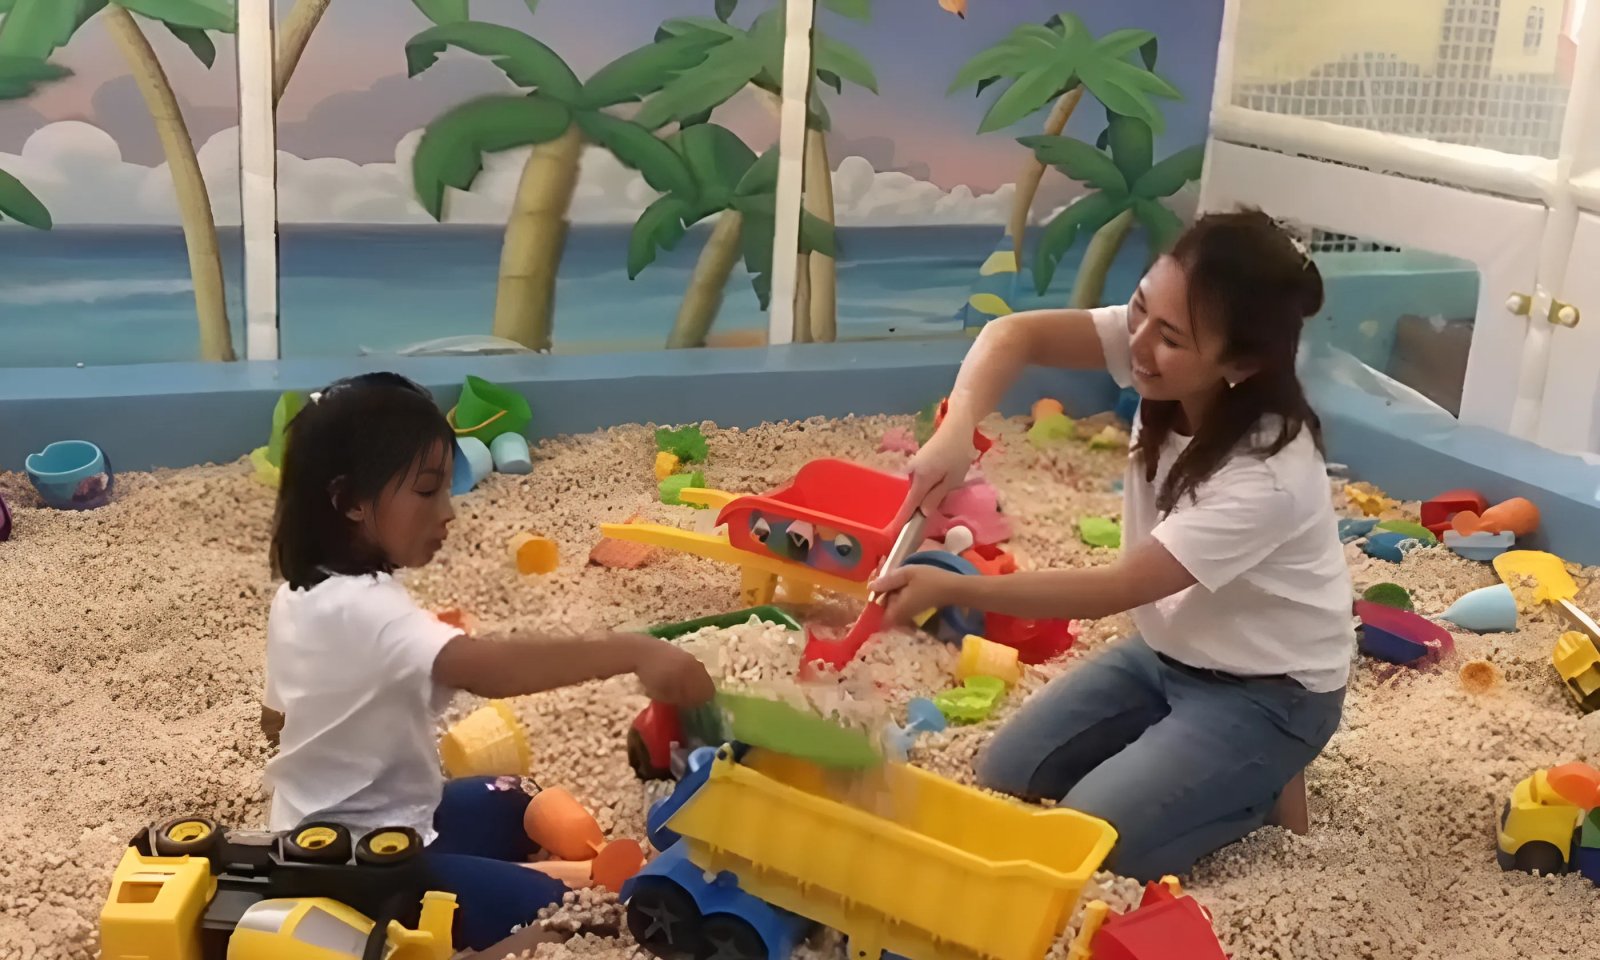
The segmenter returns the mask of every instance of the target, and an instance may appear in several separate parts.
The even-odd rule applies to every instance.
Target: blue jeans
[[[538,849],[524,831],[523,816],[530,798],[518,787],[487,776],[448,781],[433,821],[439,836],[424,849],[431,889],[456,894],[458,905],[453,926],[455,949],[483,950],[511,935],[514,927],[531,923],[542,908],[560,902],[568,888],[553,878],[520,865]]]
[[[1049,798],[1106,820],[1118,830],[1118,840],[1106,868],[1144,881],[1187,872],[1198,859],[1262,826],[1283,787],[1321,752],[1339,723],[1345,690],[1314,694],[1288,678],[1235,678],[1193,668],[1159,657],[1140,637],[1126,639],[1052,683],[1028,700],[1015,717],[998,732],[978,761],[978,779],[985,787],[1029,799]]]

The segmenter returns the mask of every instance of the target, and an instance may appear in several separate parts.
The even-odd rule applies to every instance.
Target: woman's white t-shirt
[[[437,746],[437,724],[455,691],[432,682],[433,663],[445,644],[461,632],[418,606],[401,584],[387,574],[332,577],[302,591],[282,585],[272,603],[268,625],[265,706],[285,714],[278,754],[266,765],[266,782],[272,793],[268,828],[285,831],[311,819],[341,822],[356,836],[382,826],[410,826],[429,844],[434,839],[433,814],[441,799],[443,782]]]
[[[1352,581],[1337,530],[1324,461],[1306,429],[1285,447],[1268,458],[1239,451],[1198,487],[1194,501],[1185,495],[1165,518],[1156,507],[1157,492],[1189,438],[1172,435],[1162,449],[1155,482],[1147,481],[1140,457],[1131,454],[1124,484],[1123,547],[1129,549],[1152,537],[1166,547],[1199,583],[1132,612],[1136,626],[1151,648],[1185,664],[1244,676],[1287,674],[1313,692],[1331,692],[1345,686],[1355,645],[1351,611]],[[1131,350],[1126,305],[1092,310],[1110,373],[1120,386],[1131,386]]]

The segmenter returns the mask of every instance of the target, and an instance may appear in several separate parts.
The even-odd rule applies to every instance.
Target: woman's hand
[[[906,516],[919,507],[930,516],[936,513],[944,498],[964,482],[977,454],[972,442],[972,428],[946,421],[910,461],[911,488],[902,511]]]
[[[886,595],[885,626],[903,626],[912,623],[915,617],[929,610],[957,604],[957,597],[967,579],[961,575],[927,566],[912,565],[899,567],[872,581],[871,590]]]
[[[710,701],[715,696],[715,686],[707,670],[700,660],[687,651],[669,642],[641,635],[634,671],[649,699],[679,707],[695,707]]]

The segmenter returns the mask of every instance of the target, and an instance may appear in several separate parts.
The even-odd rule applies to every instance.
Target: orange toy
[[[1458,534],[1469,535],[1482,532],[1495,533],[1509,532],[1520,538],[1532,533],[1539,526],[1540,512],[1532,502],[1524,498],[1512,498],[1488,508],[1481,515],[1465,509],[1451,517],[1451,526]]]
[[[1572,762],[1549,769],[1546,775],[1550,787],[1565,800],[1586,811],[1600,808],[1600,772],[1583,762]]]
[[[604,835],[592,815],[567,791],[557,786],[542,790],[531,798],[524,814],[524,828],[529,838],[554,856],[571,861],[587,861],[593,859],[606,845]]]
[[[555,542],[545,537],[524,533],[520,533],[513,537],[508,545],[508,552],[519,573],[526,576],[533,574],[544,575],[555,571],[559,564],[559,551]]]
[[[637,569],[648,563],[654,552],[654,548],[644,543],[603,538],[589,553],[588,564],[616,569]],[[635,523],[643,519],[639,514],[628,519],[626,523]]]
[[[596,885],[620,895],[622,885],[643,867],[645,858],[642,846],[633,839],[620,839],[606,844],[592,860],[573,861],[561,860],[549,860],[525,864],[527,868],[538,871],[559,881],[573,890]]]
[[[1057,400],[1046,397],[1035,402],[1032,407],[1032,420],[1035,424],[1047,417],[1055,415],[1064,415],[1064,406]]]

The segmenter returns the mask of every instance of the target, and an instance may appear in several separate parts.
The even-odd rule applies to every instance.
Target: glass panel
[[[212,30],[190,47],[155,20],[132,16],[113,4],[90,17],[58,48],[42,35],[28,52],[70,75],[43,68],[32,90],[14,83],[0,94],[0,144],[0,170],[16,179],[0,186],[0,321],[5,327],[0,367],[93,365],[222,358],[243,350],[242,237],[239,231],[238,100],[233,34]],[[152,120],[152,99],[158,112],[175,100],[184,121],[162,132]],[[27,47],[26,25],[19,21],[7,39]],[[141,90],[134,72],[155,76],[150,91]],[[169,153],[163,132],[178,146]]]
[[[284,357],[413,351],[546,349],[571,353],[659,348],[669,344],[758,345],[766,342],[765,284],[771,255],[772,186],[755,175],[748,198],[734,193],[758,157],[776,147],[778,122],[767,66],[781,58],[783,19],[778,0],[748,0],[737,5],[727,34],[712,36],[724,69],[749,71],[749,82],[731,89],[694,82],[705,68],[655,41],[673,18],[711,18],[708,0],[562,0],[472,5],[488,50],[505,37],[531,36],[555,53],[553,62],[504,61],[525,85],[516,87],[493,59],[444,43],[437,58],[420,46],[407,64],[407,42],[434,27],[415,4],[385,0],[340,0],[321,16],[278,112],[281,347]],[[652,53],[666,76],[682,68],[682,83],[647,98],[643,116],[631,90],[614,90],[615,105],[577,111],[584,130],[570,124],[559,77],[592,84],[601,68],[628,53]],[[710,110],[710,122],[690,128],[691,147],[674,138],[677,119],[689,103]],[[539,95],[526,96],[530,76],[544,78]],[[651,132],[678,149],[652,149]],[[623,124],[637,114],[651,129]],[[280,29],[291,5],[279,2]],[[636,83],[650,71],[624,71]],[[425,136],[435,152],[418,156]],[[484,143],[509,149],[479,152]]]
[[[833,123],[824,147],[807,152],[808,170],[831,169],[833,206],[838,224],[837,335],[840,339],[956,336],[1013,310],[1069,304],[1076,293],[1092,303],[1127,299],[1148,261],[1150,245],[1143,219],[1117,216],[1119,196],[1104,196],[1062,219],[1043,292],[1035,279],[1036,253],[1051,224],[1071,205],[1098,192],[1057,165],[1042,166],[1017,138],[1040,135],[1070,137],[1091,150],[1109,123],[1107,110],[1093,95],[1061,94],[1074,75],[1064,39],[1068,25],[1099,39],[1115,31],[1150,30],[1158,42],[1148,49],[1126,48],[1116,58],[1148,88],[1164,87],[1177,96],[1144,95],[1148,108],[1164,120],[1162,132],[1152,138],[1143,122],[1110,153],[1130,169],[1178,155],[1186,175],[1145,219],[1164,228],[1192,216],[1215,67],[1215,39],[1221,29],[1221,4],[1139,0],[1093,0],[1065,5],[1056,0],[1007,0],[963,21],[932,2],[893,4],[879,1],[869,22],[850,19],[819,4],[816,25],[818,69],[845,47],[872,67],[872,87],[845,80],[840,91],[820,89]],[[1027,99],[997,106],[1013,85],[1015,73],[995,79],[961,75],[966,65],[1013,42],[1034,53],[1042,67],[1060,69],[1060,87],[1041,86]],[[1101,201],[1110,213],[1070,237],[1065,225]],[[1025,222],[1019,258],[1011,224],[1018,215]],[[1060,49],[1041,41],[1047,28],[1063,39]]]
[[[1312,349],[1331,347],[1347,354],[1371,370],[1404,384],[1455,416],[1459,414],[1478,301],[1480,274],[1471,262],[1447,255],[1398,247],[1381,241],[1317,230],[1313,233],[1312,254],[1325,280],[1325,309],[1307,325],[1304,341]]]
[[[1235,105],[1266,112],[1312,117],[1343,125],[1548,158],[1556,157],[1575,56],[1574,0],[1340,0],[1243,0],[1239,19],[1232,99]],[[1286,95],[1306,82],[1330,77],[1346,77],[1347,90],[1320,88],[1302,104],[1291,104]],[[1388,77],[1402,77],[1404,88],[1386,83]]]

